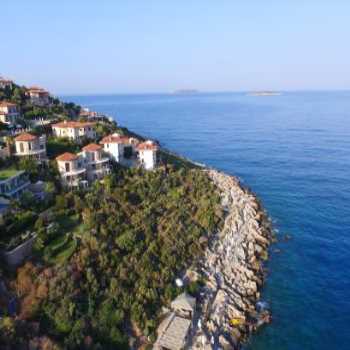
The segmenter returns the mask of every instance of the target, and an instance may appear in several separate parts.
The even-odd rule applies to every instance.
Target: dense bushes
[[[154,338],[160,307],[168,303],[180,292],[173,282],[195,259],[205,247],[200,237],[206,237],[219,223],[222,214],[219,205],[219,198],[212,184],[204,173],[199,170],[175,170],[171,168],[166,171],[145,172],[141,170],[120,170],[102,184],[97,183],[89,193],[69,193],[56,199],[56,209],[62,214],[75,215],[83,220],[84,229],[75,239],[78,244],[72,257],[64,265],[54,265],[50,268],[30,269],[30,293],[23,297],[27,305],[33,305],[33,313],[27,310],[24,318],[40,321],[45,320],[45,335],[71,349],[80,347],[88,341],[92,348],[99,345],[105,348],[127,348],[130,326],[137,327],[143,334]],[[28,275],[21,270],[18,274],[17,285],[21,285],[21,279],[28,281]],[[189,285],[189,291],[195,293],[198,289],[198,285]],[[32,297],[32,304],[27,300]]]

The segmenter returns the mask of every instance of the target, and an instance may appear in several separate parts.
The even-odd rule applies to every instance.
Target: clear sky
[[[167,92],[183,88],[193,88],[203,91],[227,91],[269,89],[273,90],[302,89],[350,89],[350,0],[178,0],[174,1],[153,0],[0,0],[0,11],[1,25],[0,74],[12,78],[22,84],[42,85],[57,94],[95,93]]]

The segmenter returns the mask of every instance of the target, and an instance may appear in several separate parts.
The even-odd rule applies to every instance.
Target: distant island
[[[282,92],[274,91],[252,91],[254,92],[250,92],[246,95],[251,96],[277,96],[282,95]]]
[[[199,92],[200,91],[193,89],[178,89],[180,90],[176,90],[172,93],[175,94],[187,95],[198,94]]]

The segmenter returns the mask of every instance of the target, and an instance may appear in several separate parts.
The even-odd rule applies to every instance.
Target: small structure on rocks
[[[185,348],[189,341],[189,336],[196,304],[196,299],[185,293],[181,293],[171,304],[172,311],[161,324],[158,329],[158,338],[154,346],[154,350],[180,350]]]

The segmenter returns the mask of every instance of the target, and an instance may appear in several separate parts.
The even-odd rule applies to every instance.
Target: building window
[[[28,144],[28,149],[31,150],[32,149],[32,145],[30,141]]]
[[[68,172],[70,171],[70,163],[65,163],[65,171]]]
[[[23,143],[20,143],[20,152],[23,153],[24,151],[24,147]]]

